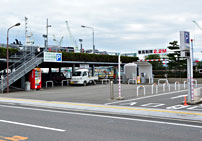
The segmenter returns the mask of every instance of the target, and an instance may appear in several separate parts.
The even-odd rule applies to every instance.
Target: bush
[[[0,47],[0,58],[6,58],[7,56],[7,48]],[[18,49],[10,48],[9,49],[9,56],[10,56],[18,52]]]
[[[93,62],[118,62],[118,56],[108,55],[100,55],[94,54],[78,53],[70,53],[62,52],[62,59],[65,61],[78,61]],[[122,56],[121,59],[122,62],[125,63],[133,62],[138,60],[138,57],[130,57]]]

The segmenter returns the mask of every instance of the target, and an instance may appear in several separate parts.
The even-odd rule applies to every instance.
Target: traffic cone
[[[184,106],[187,106],[188,105],[186,100],[186,96],[184,96]]]

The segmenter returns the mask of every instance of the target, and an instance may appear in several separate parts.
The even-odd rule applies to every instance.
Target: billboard
[[[180,31],[180,50],[183,51],[189,51],[190,49],[190,33],[186,31]]]
[[[62,53],[52,52],[44,52],[44,62],[62,62]]]

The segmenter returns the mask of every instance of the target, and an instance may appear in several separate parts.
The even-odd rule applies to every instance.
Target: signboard
[[[89,69],[89,64],[80,64],[80,68],[83,69]]]
[[[185,50],[189,51],[190,49],[190,33],[186,31],[180,31],[180,50],[183,51],[187,51]]]
[[[44,62],[62,62],[62,53],[50,52],[44,52]]]
[[[166,54],[167,53],[167,49],[154,49],[152,50],[140,50],[139,49],[138,54]]]

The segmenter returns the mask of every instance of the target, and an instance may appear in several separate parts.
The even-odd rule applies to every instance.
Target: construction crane
[[[77,43],[72,34],[69,26],[68,21],[65,21],[68,32],[70,38],[70,42],[74,45],[74,49],[77,51],[78,51],[78,47]]]
[[[195,21],[191,21],[201,30],[202,30],[201,26]]]
[[[63,35],[60,40],[60,41],[57,40],[54,34],[53,36],[53,40],[56,44],[57,45],[56,52],[58,48],[61,48],[61,46],[63,39]]]

